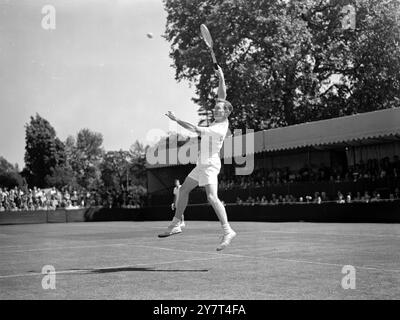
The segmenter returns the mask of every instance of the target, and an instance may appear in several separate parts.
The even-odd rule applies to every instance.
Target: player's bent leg
[[[181,220],[187,205],[190,192],[195,188],[198,186],[198,181],[188,176],[185,180],[180,189],[179,198],[178,197],[177,207],[175,213],[175,218]]]
[[[228,222],[227,216],[225,208],[222,203],[219,199],[217,193],[217,185],[213,184],[209,184],[205,186],[206,193],[208,202],[210,203],[217,215],[219,220],[221,223],[221,225],[224,225],[228,223]]]
[[[220,221],[223,230],[223,234],[222,239],[220,244],[217,248],[217,251],[223,250],[227,246],[228,246],[236,235],[236,232],[231,228],[227,218],[225,207],[219,199],[217,194],[218,186],[217,184],[210,184],[205,186],[206,190],[207,198],[209,202],[212,206],[216,213]]]

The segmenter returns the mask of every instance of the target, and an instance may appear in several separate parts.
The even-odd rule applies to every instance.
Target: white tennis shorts
[[[193,179],[199,182],[199,186],[204,186],[210,184],[218,184],[218,175],[220,171],[221,167],[221,163],[218,161],[219,162],[214,161],[210,161],[206,164],[197,164],[195,168],[190,172],[188,176]]]

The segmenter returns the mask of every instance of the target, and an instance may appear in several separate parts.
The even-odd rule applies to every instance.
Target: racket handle
[[[212,58],[214,66],[214,69],[217,70],[218,70],[218,66],[214,52],[212,48],[210,48]]]

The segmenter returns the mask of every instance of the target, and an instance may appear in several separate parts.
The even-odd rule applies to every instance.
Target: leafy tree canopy
[[[52,170],[56,167],[65,163],[64,144],[56,137],[56,133],[54,129],[47,120],[36,114],[35,118],[32,116],[29,123],[25,125],[26,132],[25,141],[26,139],[25,154],[25,168],[24,173],[26,176],[29,184],[41,187],[47,186],[46,181],[46,176],[51,176]]]
[[[165,37],[171,44],[170,55],[174,62],[177,80],[185,79],[195,84],[197,96],[193,99],[200,107],[198,112],[203,118],[199,124],[207,124],[216,94],[217,80],[215,76],[209,52],[201,37],[199,27],[203,23],[207,25],[213,37],[216,57],[224,71],[228,89],[227,98],[235,107],[230,119],[234,128],[250,128],[258,130],[392,107],[399,106],[400,88],[400,2],[396,0],[236,0],[164,0],[167,17]]]

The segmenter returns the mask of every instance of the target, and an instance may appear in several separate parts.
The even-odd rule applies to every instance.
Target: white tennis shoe
[[[181,227],[180,225],[170,225],[164,233],[158,235],[158,237],[162,238],[163,237],[167,237],[173,235],[178,234],[182,232]]]
[[[231,230],[230,232],[226,233],[222,236],[222,240],[220,244],[217,248],[216,250],[219,251],[223,250],[224,248],[228,246],[236,235],[237,235],[235,231]]]

